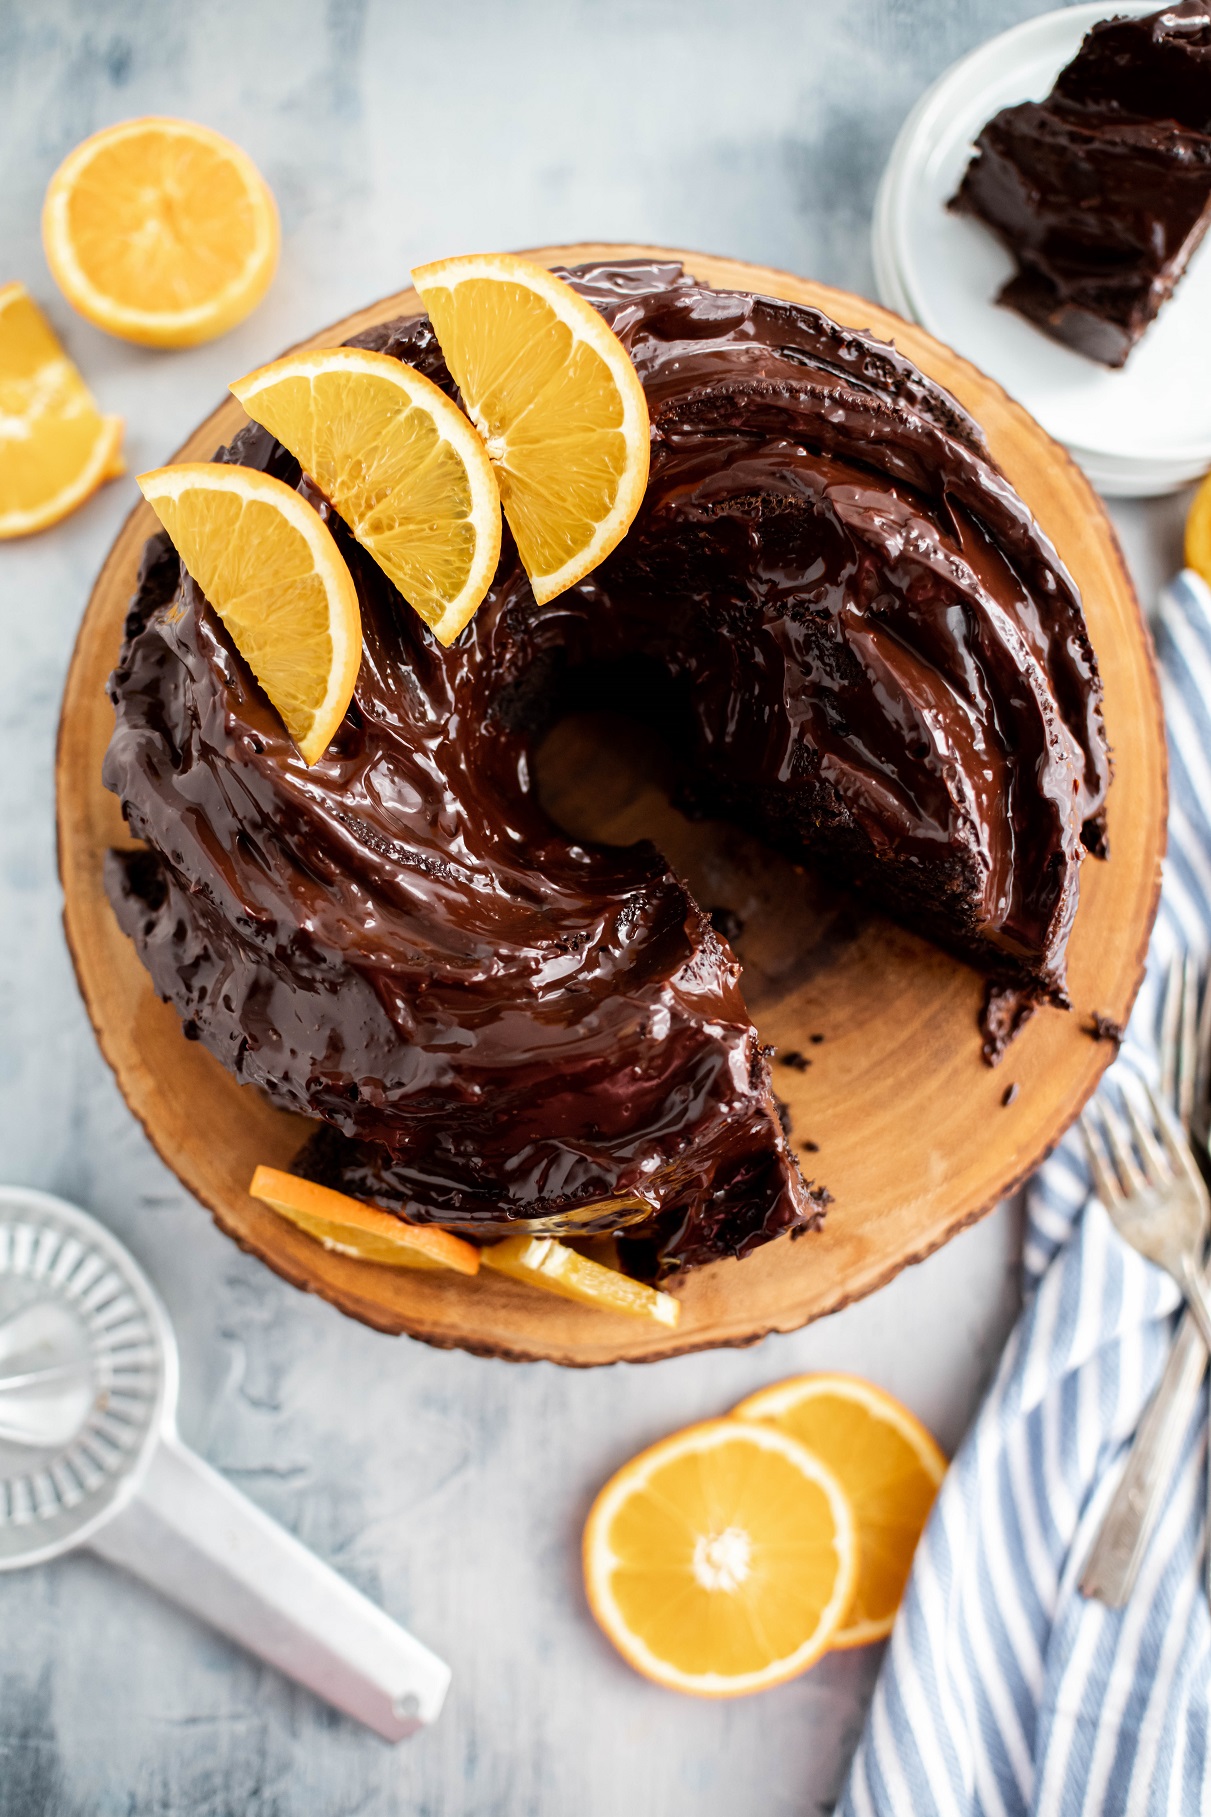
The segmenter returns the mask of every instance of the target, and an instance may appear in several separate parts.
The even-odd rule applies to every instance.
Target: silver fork
[[[1203,994],[1200,1010],[1198,962],[1188,950],[1171,963],[1166,979],[1160,1034],[1161,1090],[1164,1100],[1171,1105],[1196,1149],[1206,1154],[1211,1125],[1211,984]]]
[[[1162,1378],[1138,1426],[1125,1467],[1086,1560],[1080,1581],[1081,1592],[1116,1608],[1129,1599],[1146,1546],[1175,1469],[1182,1442],[1197,1405],[1207,1364],[1207,1349],[1192,1311],[1185,1311]],[[1184,1126],[1205,1153],[1211,1112],[1211,981],[1204,993],[1199,1011],[1197,966],[1188,952],[1170,965],[1163,1000],[1160,1047],[1162,1091],[1166,1101],[1173,1104]],[[1207,1546],[1204,1567],[1211,1596],[1211,1545]]]
[[[1211,1215],[1211,1198],[1193,1155],[1174,1118],[1148,1086],[1144,1086],[1154,1121],[1150,1128],[1130,1094],[1123,1093],[1124,1118],[1104,1093],[1083,1112],[1082,1122],[1095,1188],[1121,1236],[1138,1251],[1170,1274],[1181,1289],[1206,1344],[1211,1350],[1211,1293],[1203,1279],[1202,1262]]]

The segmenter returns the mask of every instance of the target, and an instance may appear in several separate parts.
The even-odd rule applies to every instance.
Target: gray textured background
[[[784,1374],[821,1365],[859,1369],[903,1396],[953,1448],[995,1359],[1014,1306],[1015,1221],[1002,1211],[862,1306],[754,1350],[582,1374],[490,1363],[377,1336],[291,1290],[223,1240],[157,1160],[122,1104],[81,1012],[62,938],[53,851],[52,744],[64,669],[91,578],[135,492],[127,478],[48,535],[0,550],[0,1176],[76,1198],[124,1236],[162,1290],[182,1340],[184,1435],[260,1503],[446,1656],[456,1670],[451,1699],[435,1731],[393,1751],[86,1556],[0,1581],[0,1816],[184,1812],[190,1817],[523,1816],[767,1817],[829,1808],[879,1662],[875,1649],[836,1657],[785,1689],[726,1706],[675,1698],[634,1677],[597,1634],[583,1603],[577,1559],[581,1520],[600,1481],[639,1446]],[[319,325],[403,284],[412,263],[451,252],[595,237],[662,241],[752,258],[869,291],[868,219],[880,168],[905,112],[933,75],[987,34],[1042,8],[1019,0],[533,0],[366,4],[366,0],[0,1],[0,281],[21,277],[41,299],[106,407],[126,414],[131,471],[160,463],[237,375]],[[183,113],[217,126],[248,147],[279,196],[285,233],[281,276],[255,317],[214,347],[156,354],[110,342],[71,315],[48,280],[36,229],[44,184],[69,146],[103,124],[141,112]],[[1176,561],[1178,510],[1172,505],[1116,513],[1145,590]]]

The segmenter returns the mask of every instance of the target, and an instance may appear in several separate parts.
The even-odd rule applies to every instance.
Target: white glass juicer
[[[0,1571],[32,1566],[82,1545],[141,1578],[334,1706],[395,1742],[437,1718],[451,1677],[446,1665],[185,1447],[175,1431],[178,1367],[174,1334],[158,1298],[130,1253],[96,1220],[62,1200],[31,1190],[0,1187]]]

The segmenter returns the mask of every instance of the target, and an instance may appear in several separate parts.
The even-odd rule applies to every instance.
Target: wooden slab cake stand
[[[690,824],[672,810],[636,739],[629,762],[605,761],[591,722],[575,721],[556,731],[549,807],[569,830],[614,839],[655,836],[707,906],[724,905],[740,917],[745,996],[764,1040],[811,1060],[803,1070],[775,1063],[775,1089],[789,1105],[793,1140],[807,1171],[835,1196],[823,1232],[697,1271],[678,1288],[684,1313],[676,1331],[601,1313],[488,1274],[469,1280],[369,1265],[327,1251],[246,1195],[256,1163],[289,1166],[310,1125],[273,1107],[182,1034],[175,1011],[158,1000],[102,889],[105,851],[131,844],[115,798],[101,788],[101,764],[113,723],[104,685],[117,655],[143,542],[158,526],[143,502],[128,517],[97,580],[78,638],[65,692],[57,764],[59,850],[67,936],[93,1027],[128,1103],[165,1161],[231,1237],[286,1278],[374,1327],[493,1356],[584,1365],[649,1360],[794,1329],[874,1289],[987,1211],[1030,1173],[1074,1118],[1115,1051],[1089,1034],[1094,1015],[1125,1023],[1140,980],[1158,893],[1165,834],[1166,779],[1163,719],[1148,635],[1110,525],[1092,489],[1064,452],[990,379],[917,327],[858,297],[764,267],[663,248],[587,244],[545,248],[531,256],[551,265],[631,255],[678,259],[702,282],[816,305],[841,323],[893,341],[981,422],[994,456],[1054,542],[1080,588],[1105,684],[1105,713],[1116,773],[1109,797],[1110,860],[1085,862],[1068,961],[1073,1012],[1039,1011],[994,1071],[982,1063],[977,1019],[984,984],[971,970],[765,852],[735,829]],[[335,345],[372,323],[420,310],[414,290],[402,291],[317,334],[305,346]],[[245,422],[240,405],[228,398],[173,457],[206,459]]]

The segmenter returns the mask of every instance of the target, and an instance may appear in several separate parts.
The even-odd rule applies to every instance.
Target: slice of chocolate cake
[[[1211,221],[1211,10],[1206,0],[1183,0],[1148,17],[1111,19],[1094,27],[1045,100],[1004,108],[985,125],[952,207],[989,225],[1013,254],[1018,268],[997,297],[1054,338],[1107,365],[1120,367],[1177,285]]]

